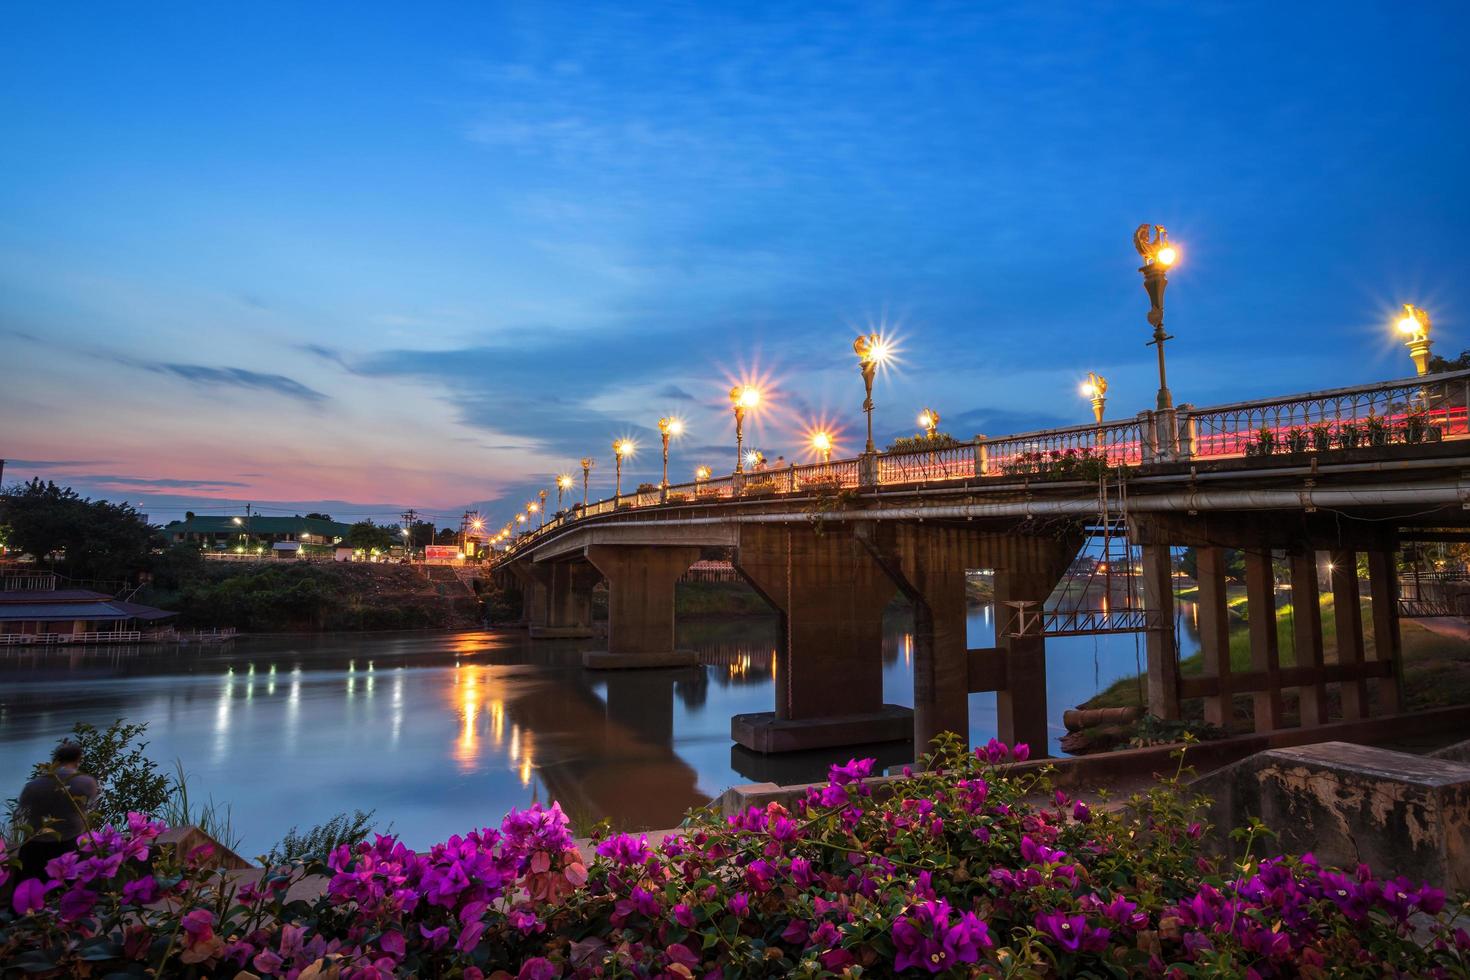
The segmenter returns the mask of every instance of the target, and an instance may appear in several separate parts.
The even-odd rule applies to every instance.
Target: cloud
[[[655,393],[655,397],[693,402],[698,400],[693,395],[677,385],[673,384],[668,384]]]
[[[157,478],[142,478],[126,476],[98,474],[87,474],[74,476],[72,479],[89,482],[104,487],[120,489],[163,490],[181,490],[185,489],[203,491],[246,487],[251,484],[241,482],[205,479]]]
[[[44,470],[70,468],[81,466],[94,466],[114,462],[109,460],[37,460],[10,458],[5,461],[8,467],[31,468]]]
[[[121,359],[140,369],[179,378],[202,387],[233,387],[270,392],[313,404],[319,404],[328,400],[328,396],[284,375],[263,373],[240,368],[160,362],[146,362]]]

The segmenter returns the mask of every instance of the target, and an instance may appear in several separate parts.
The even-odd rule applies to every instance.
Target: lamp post
[[[1140,268],[1151,305],[1147,320],[1154,327],[1153,338],[1148,345],[1157,347],[1160,386],[1157,398],[1157,409],[1161,411],[1173,410],[1172,396],[1166,382],[1164,342],[1174,338],[1166,334],[1163,326],[1165,289],[1167,285],[1167,272],[1177,261],[1178,255],[1176,246],[1170,243],[1164,226],[1144,223],[1137,228],[1134,235],[1134,244],[1144,263]]]
[[[563,509],[563,498],[564,492],[572,488],[573,484],[573,479],[571,475],[567,474],[559,474],[556,479],[557,493],[557,510],[560,514]]]
[[[824,464],[830,463],[831,455],[833,448],[833,441],[830,434],[823,430],[814,433],[811,437],[811,445],[814,451],[820,454]]]
[[[929,408],[925,408],[920,413],[917,420],[919,425],[925,430],[926,438],[931,441],[936,438],[938,425],[940,421],[940,417],[938,413]]]
[[[1404,304],[1404,314],[1397,322],[1396,326],[1404,341],[1415,365],[1418,376],[1422,377],[1428,373],[1428,360],[1432,343],[1430,337],[1432,326],[1429,316],[1420,308],[1411,304]]]
[[[631,455],[635,447],[631,440],[620,439],[613,442],[612,447],[615,458],[616,475],[615,484],[615,508],[619,505],[621,493],[621,470],[624,457]]]
[[[683,421],[675,417],[664,417],[659,419],[658,424],[662,445],[662,475],[660,487],[662,496],[666,496],[668,485],[668,468],[670,437],[682,434],[683,430]]]
[[[588,484],[590,475],[590,471],[595,465],[595,459],[590,457],[582,457],[580,463],[584,475],[583,484],[584,488],[583,499],[583,509],[585,510],[588,504]]]
[[[865,454],[872,455],[876,452],[873,438],[872,417],[874,406],[872,399],[872,390],[877,367],[885,361],[890,353],[889,344],[876,331],[858,336],[854,341],[853,348],[859,359],[859,365],[865,388],[865,397],[863,408],[866,416],[867,434]]]
[[[751,385],[737,385],[731,388],[730,394],[736,425],[737,450],[735,474],[743,474],[743,426],[746,410],[755,408],[760,402],[760,391]]]
[[[695,468],[694,475],[696,484],[706,481],[710,478],[712,471],[708,466],[701,465]]]
[[[1093,372],[1089,372],[1086,380],[1081,386],[1081,393],[1090,399],[1096,424],[1101,427],[1104,418],[1105,400],[1108,384],[1105,378]]]
[[[538,493],[540,520],[540,525],[544,527],[546,507],[545,506],[548,495],[548,491],[542,488]]]

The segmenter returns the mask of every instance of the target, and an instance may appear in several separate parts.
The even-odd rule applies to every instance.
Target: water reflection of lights
[[[273,662],[270,667],[268,672],[267,695],[274,696],[276,683],[275,682],[277,668]]]
[[[912,668],[913,646],[913,635],[909,633],[905,633],[902,638],[902,648],[905,666]]]
[[[399,739],[401,732],[404,711],[403,707],[404,667],[400,665],[394,673],[391,720],[391,739],[395,744]]]
[[[253,700],[255,670],[255,666],[252,661],[248,668],[248,677],[246,691],[246,700],[249,701]]]
[[[493,699],[490,708],[491,731],[494,744],[498,749],[504,739],[504,728],[505,722],[504,703],[499,699]]]
[[[475,669],[466,671],[456,670],[456,681],[461,687],[460,705],[462,720],[462,730],[455,756],[462,766],[467,768],[473,765],[477,754],[477,730],[476,723],[479,711],[479,690],[478,679]]]

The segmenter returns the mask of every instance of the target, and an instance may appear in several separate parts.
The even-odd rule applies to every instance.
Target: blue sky
[[[325,500],[336,516],[389,515],[407,504],[446,517],[476,503],[501,520],[583,454],[599,458],[593,490],[611,486],[611,439],[630,434],[644,447],[628,479],[657,479],[656,418],[675,411],[690,420],[672,475],[730,467],[734,431],[724,394],[733,380],[760,374],[772,390],[752,437],[770,455],[799,456],[799,432],[816,416],[844,428],[843,450],[859,449],[861,387],[849,344],[858,329],[879,323],[902,337],[903,360],[876,391],[880,435],[911,433],[918,408],[931,404],[959,437],[1086,420],[1076,381],[1090,369],[1109,376],[1112,417],[1149,407],[1156,383],[1131,231],[1142,220],[1165,224],[1184,251],[1168,295],[1170,381],[1177,400],[1200,404],[1404,376],[1410,364],[1387,330],[1396,303],[1415,302],[1431,312],[1441,353],[1468,348],[1467,4],[1123,4],[415,4],[5,6],[0,24],[0,446],[8,480],[43,475],[113,499],[139,500],[157,518],[255,505],[288,513]]]

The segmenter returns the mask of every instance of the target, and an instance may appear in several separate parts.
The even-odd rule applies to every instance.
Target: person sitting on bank
[[[48,861],[77,849],[77,838],[88,829],[86,815],[98,798],[101,789],[95,778],[80,771],[83,752],[81,744],[68,740],[61,743],[53,753],[53,762],[49,769],[25,783],[18,800],[19,821],[32,828],[33,834],[19,849],[22,865],[19,880],[45,877]]]

